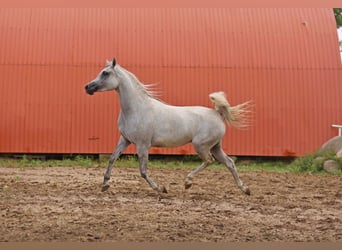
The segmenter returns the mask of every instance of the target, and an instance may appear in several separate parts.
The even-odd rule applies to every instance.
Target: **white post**
[[[342,125],[337,125],[333,124],[332,127],[337,128],[338,128],[338,136],[341,136],[342,134]]]

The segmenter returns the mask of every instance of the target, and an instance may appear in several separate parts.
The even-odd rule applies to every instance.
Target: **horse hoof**
[[[192,183],[187,183],[186,181],[185,185],[185,189],[189,189],[192,185]]]
[[[109,184],[105,184],[103,185],[102,186],[101,191],[103,192],[107,191],[110,186]]]
[[[163,193],[168,193],[167,189],[163,186],[160,188],[160,192]]]
[[[248,188],[247,187],[244,191],[246,195],[251,195],[250,189]]]

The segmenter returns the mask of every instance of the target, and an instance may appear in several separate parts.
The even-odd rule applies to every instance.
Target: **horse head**
[[[85,86],[85,90],[87,94],[92,95],[96,92],[100,92],[114,90],[118,88],[119,84],[119,80],[116,71],[115,73],[115,68],[117,64],[115,58],[113,58],[112,62],[107,62],[106,67],[100,71],[100,72],[96,78],[90,82]]]

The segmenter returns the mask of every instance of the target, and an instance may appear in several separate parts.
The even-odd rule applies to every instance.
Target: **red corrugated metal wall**
[[[200,105],[211,106],[208,95],[212,91],[225,90],[232,105],[247,100],[254,100],[254,124],[248,131],[228,129],[223,144],[227,153],[234,155],[300,155],[316,149],[327,139],[337,134],[330,124],[342,124],[342,71],[335,22],[332,9],[189,9],[0,9],[0,73],[1,77],[0,106],[0,152],[47,153],[111,153],[117,143],[118,135],[116,122],[119,110],[117,93],[109,92],[89,96],[84,93],[83,86],[93,78],[104,65],[105,60],[115,56],[120,64],[135,73],[140,80],[147,83],[159,83],[160,98],[173,105]],[[185,154],[193,152],[191,145],[174,149],[151,149],[151,153]],[[134,152],[132,147],[126,152]]]

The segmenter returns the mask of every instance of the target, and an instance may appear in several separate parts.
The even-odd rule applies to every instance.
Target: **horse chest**
[[[151,136],[151,131],[150,129],[151,127],[147,119],[145,119],[135,116],[133,117],[120,115],[118,122],[118,127],[121,134],[127,139],[133,143],[137,143],[135,142],[140,141],[148,140],[152,135]]]

